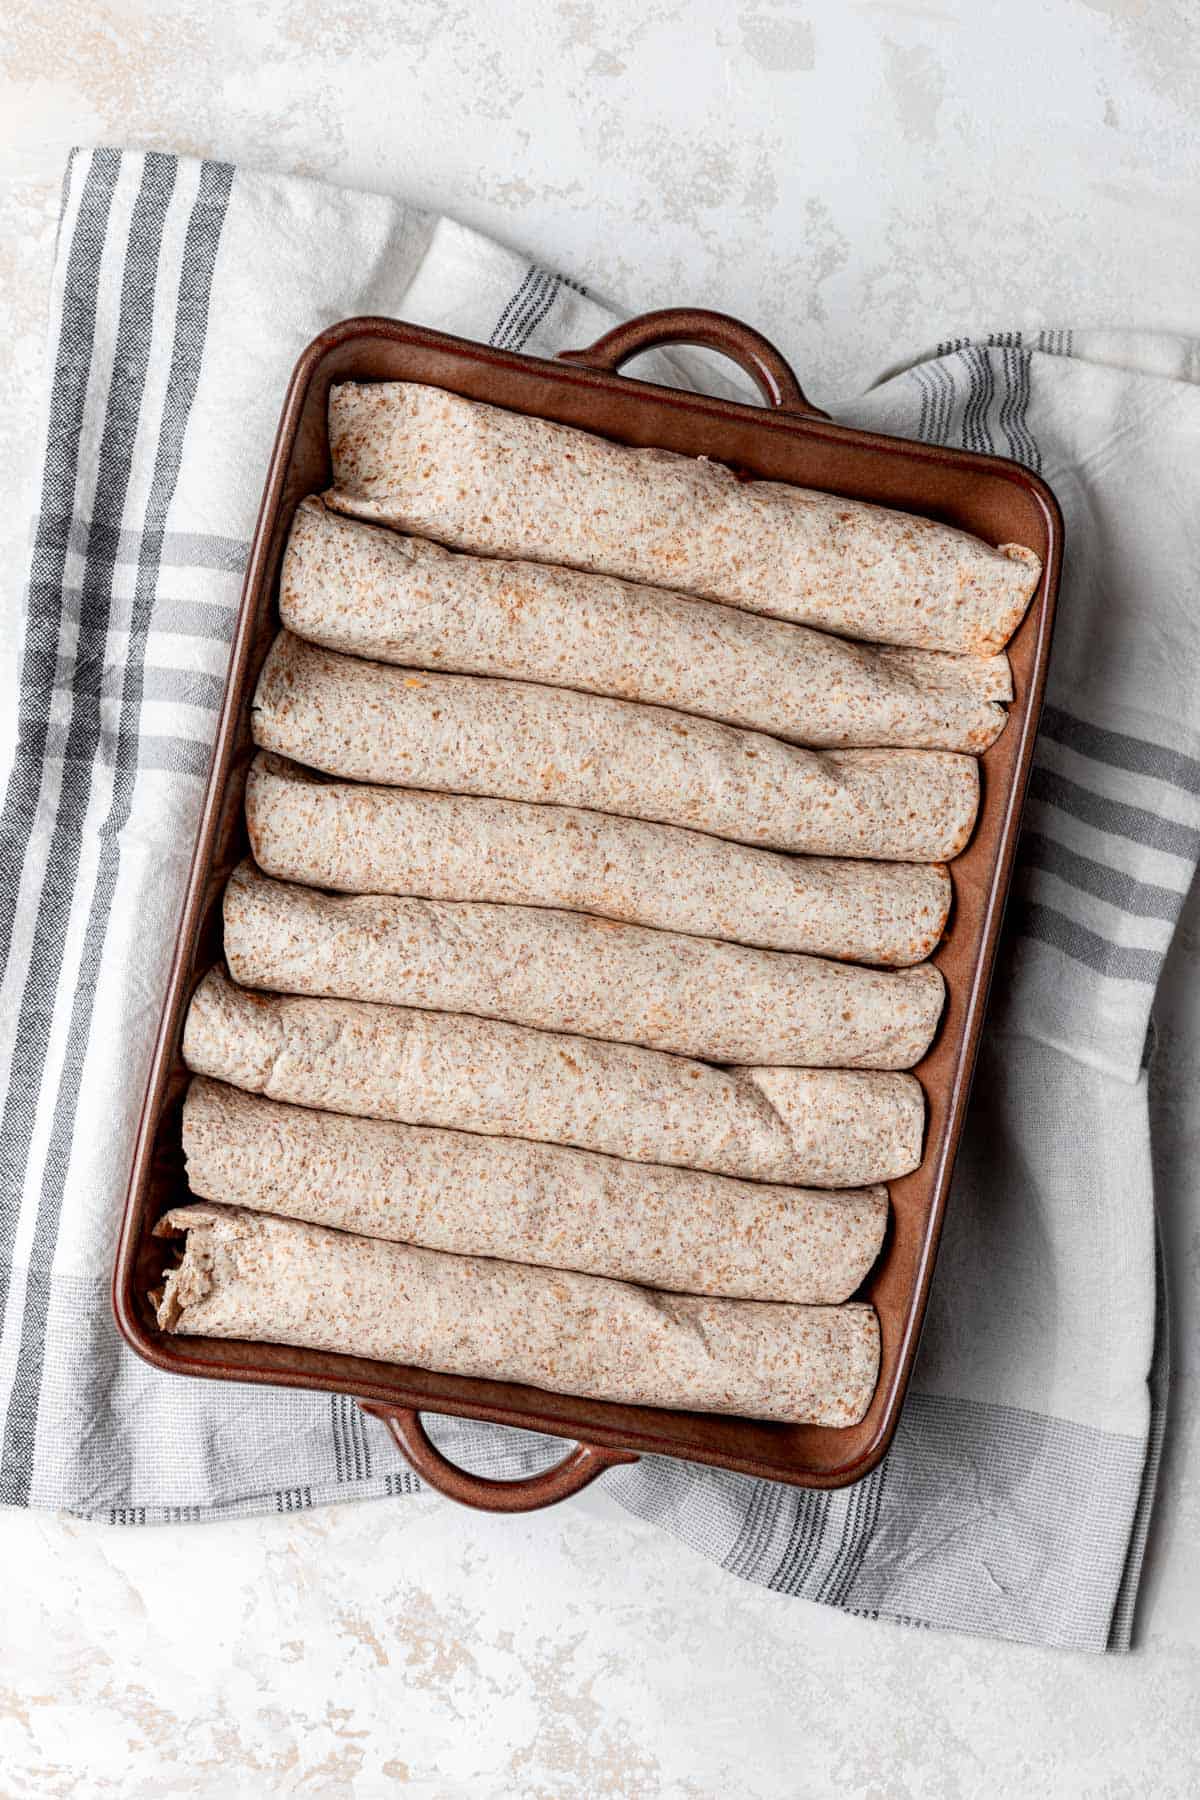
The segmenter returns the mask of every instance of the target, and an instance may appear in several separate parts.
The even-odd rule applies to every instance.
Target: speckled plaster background
[[[692,301],[737,311],[780,341],[818,401],[849,393],[940,337],[995,326],[1130,324],[1200,331],[1200,9],[1190,0],[819,0],[799,5],[730,0],[449,0],[150,0],[79,6],[0,0],[0,618],[7,679],[24,557],[44,305],[63,156],[73,140],[189,150],[406,194],[501,236],[629,307]],[[790,1800],[794,1797],[1173,1797],[1200,1791],[1200,1433],[1195,1396],[1200,1244],[1183,1223],[1200,1152],[1200,903],[1192,903],[1166,983],[1156,1084],[1162,1201],[1175,1299],[1176,1408],[1135,1656],[1118,1661],[1030,1651],[863,1623],[745,1587],[592,1494],[541,1517],[494,1522],[432,1498],[198,1528],[111,1532],[38,1515],[0,1514],[0,1795],[7,1796],[317,1796],[564,1800],[635,1796]]]

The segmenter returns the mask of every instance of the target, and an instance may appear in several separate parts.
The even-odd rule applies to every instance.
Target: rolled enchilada
[[[189,1006],[182,1049],[188,1069],[279,1100],[334,1112],[570,1145],[632,1160],[701,1169],[745,1179],[822,1187],[857,1187],[903,1175],[920,1162],[925,1101],[919,1082],[907,1073],[786,1068],[722,1068],[656,1051],[474,1017],[341,1000],[294,998],[247,991],[216,968],[202,980]]]
[[[944,1003],[944,979],[933,965],[893,971],[652,930],[562,910],[392,896],[338,896],[264,877],[247,859],[231,875],[224,900],[225,954],[233,978],[251,988],[462,1013],[655,1048],[721,1063],[799,1065],[853,1069],[905,1069],[919,1061],[932,1041]]]
[[[170,1210],[154,1227],[159,1236],[183,1236],[182,1256],[157,1299],[158,1324],[169,1332],[270,1342],[357,1355],[449,1373],[523,1382],[545,1389],[622,1402],[728,1413],[782,1421],[843,1426],[858,1422],[869,1404],[879,1372],[879,1326],[872,1306],[814,1307],[669,1294],[603,1278],[475,1257],[455,1256],[202,1201]]]
[[[746,1181],[691,1170],[640,1163],[544,1143],[341,1115],[280,1103],[205,1077],[193,1079],[182,1112],[189,1187],[194,1195],[367,1236],[411,1243],[455,1254],[474,1254],[619,1278],[672,1291],[813,1304],[841,1303],[858,1287],[880,1251],[889,1203],[883,1186],[833,1192]]]
[[[904,746],[982,752],[1002,731],[1013,685],[1007,657],[961,657],[941,652],[871,646],[695,598],[560,565],[456,553],[430,541],[341,517],[314,497],[302,502],[294,517],[280,579],[279,613],[286,628],[325,648],[401,665],[534,681],[673,708],[815,747]]]
[[[945,861],[964,848],[975,822],[979,792],[976,760],[958,752],[916,749],[814,751],[668,709],[524,682],[405,669],[327,651],[282,631],[264,662],[251,711],[256,744],[333,775],[360,781],[591,809],[695,829],[742,842],[813,854],[910,861]]]
[[[775,949],[897,967],[920,962],[935,949],[945,925],[951,898],[950,875],[943,865],[789,856],[692,831],[590,810],[337,781],[264,751],[250,767],[245,794],[246,819],[255,860],[268,875],[342,892],[404,895],[564,908],[640,925]]]
[[[333,484],[326,501],[340,512],[390,525],[476,554],[566,565],[709,599],[870,642],[984,655],[1001,652],[1026,611],[1042,570],[1035,552],[1013,543],[997,547],[927,518],[773,481],[744,479],[722,463],[654,448],[634,449],[574,428],[468,399],[435,387],[399,382],[334,385],[328,402]]]

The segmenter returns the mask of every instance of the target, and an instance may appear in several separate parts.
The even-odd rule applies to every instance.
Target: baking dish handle
[[[635,1453],[578,1442],[563,1459],[539,1474],[514,1480],[498,1479],[472,1474],[447,1460],[429,1438],[418,1411],[360,1399],[360,1408],[384,1421],[402,1455],[422,1481],[446,1497],[478,1510],[503,1513],[527,1512],[550,1506],[579,1492],[610,1467],[638,1461]]]
[[[702,308],[668,308],[646,313],[613,328],[587,348],[560,352],[558,359],[582,367],[616,373],[632,357],[660,346],[686,344],[707,349],[728,357],[750,376],[770,407],[816,419],[829,419],[829,415],[809,402],[787,360],[767,338],[729,315]]]

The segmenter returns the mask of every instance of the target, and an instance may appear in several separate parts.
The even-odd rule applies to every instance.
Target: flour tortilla
[[[199,1076],[190,1087],[182,1113],[189,1188],[195,1195],[366,1236],[401,1241],[437,1250],[582,1271],[673,1291],[800,1303],[838,1303],[856,1291],[879,1253],[887,1220],[888,1196],[882,1185],[836,1193],[734,1180],[711,1174],[633,1162],[547,1144],[343,1116],[274,1102]]]
[[[201,981],[187,1014],[182,1054],[189,1069],[277,1100],[339,1113],[569,1145],[635,1161],[688,1167],[750,1180],[827,1188],[854,1188],[898,1178],[920,1162],[925,1100],[918,1080],[904,1073],[783,1068],[723,1069],[661,1052],[461,1015],[327,999],[287,998],[241,989],[216,968]]]
[[[280,617],[288,630],[329,649],[393,664],[528,680],[665,706],[816,747],[905,746],[981,752],[1001,733],[1013,687],[1007,657],[964,657],[929,651],[877,648],[693,598],[562,566],[457,554],[429,541],[343,518],[314,497],[301,503],[294,517],[279,584]]]
[[[800,1065],[842,1068],[904,1069],[919,1061],[931,1043],[944,1003],[944,979],[932,964],[894,972],[657,931],[560,910],[388,896],[334,896],[265,877],[247,860],[231,876],[224,899],[225,953],[232,977],[246,987],[456,1012],[645,1046],[722,1063]]]
[[[701,833],[580,809],[332,781],[271,753],[258,753],[246,779],[245,814],[255,860],[267,874],[341,892],[407,895],[565,908],[630,923],[774,949],[890,966],[909,966],[929,956],[940,941],[951,901],[951,880],[944,866],[801,857],[750,848]]]
[[[667,1294],[597,1277],[446,1254],[224,1206],[204,1203],[171,1209],[154,1228],[159,1235],[185,1235],[181,1264],[168,1273],[156,1309],[164,1331],[326,1350],[456,1374],[507,1380],[605,1400],[840,1426],[857,1423],[870,1403],[879,1371],[879,1324],[871,1306],[811,1307]]]
[[[277,638],[262,669],[253,705],[252,722],[256,744],[345,779],[599,810],[702,830],[718,836],[790,851],[891,860],[944,862],[958,853],[970,837],[978,806],[978,772],[974,757],[946,751],[889,749],[817,752],[665,709],[529,683],[401,669],[329,652],[284,632]]]
[[[1040,559],[1024,546],[996,547],[929,519],[772,481],[743,480],[721,463],[658,449],[632,449],[575,429],[472,401],[433,386],[388,382],[332,387],[329,420],[334,485],[326,501],[342,513],[400,528],[476,554],[567,565],[692,595],[871,642],[981,655],[1001,652],[1025,612],[1040,576]]]

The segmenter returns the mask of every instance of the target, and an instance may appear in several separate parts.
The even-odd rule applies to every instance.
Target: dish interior
[[[880,1460],[895,1428],[917,1341],[982,1021],[1044,682],[1060,556],[1058,512],[1045,484],[1015,464],[864,433],[802,415],[736,404],[595,371],[513,355],[390,321],[350,321],[318,339],[298,365],[285,407],[248,569],[210,783],[134,1164],[114,1282],[117,1321],[134,1350],[159,1367],[181,1373],[340,1391],[372,1400],[489,1420],[613,1447],[654,1451],[808,1486],[833,1487],[859,1478]],[[246,1343],[169,1336],[158,1331],[148,1299],[173,1251],[150,1230],[163,1211],[188,1199],[180,1137],[180,1109],[188,1078],[179,1054],[184,1014],[197,981],[221,956],[220,898],[226,878],[248,849],[241,803],[251,756],[250,703],[258,673],[279,625],[275,596],[282,552],[297,503],[331,482],[325,407],[333,382],[395,379],[439,385],[465,396],[581,427],[629,445],[654,446],[720,459],[752,474],[924,514],[996,543],[1022,542],[1043,558],[1044,577],[1009,648],[1015,690],[1007,727],[980,759],[981,809],[973,840],[951,867],[955,896],[944,940],[933,958],[947,979],[947,1005],[932,1050],[915,1069],[929,1104],[924,1159],[915,1173],[891,1183],[891,1221],[883,1252],[861,1293],[879,1312],[882,1346],[880,1378],[869,1412],[854,1428],[796,1426],[579,1399],[509,1383],[443,1375],[341,1355]]]

